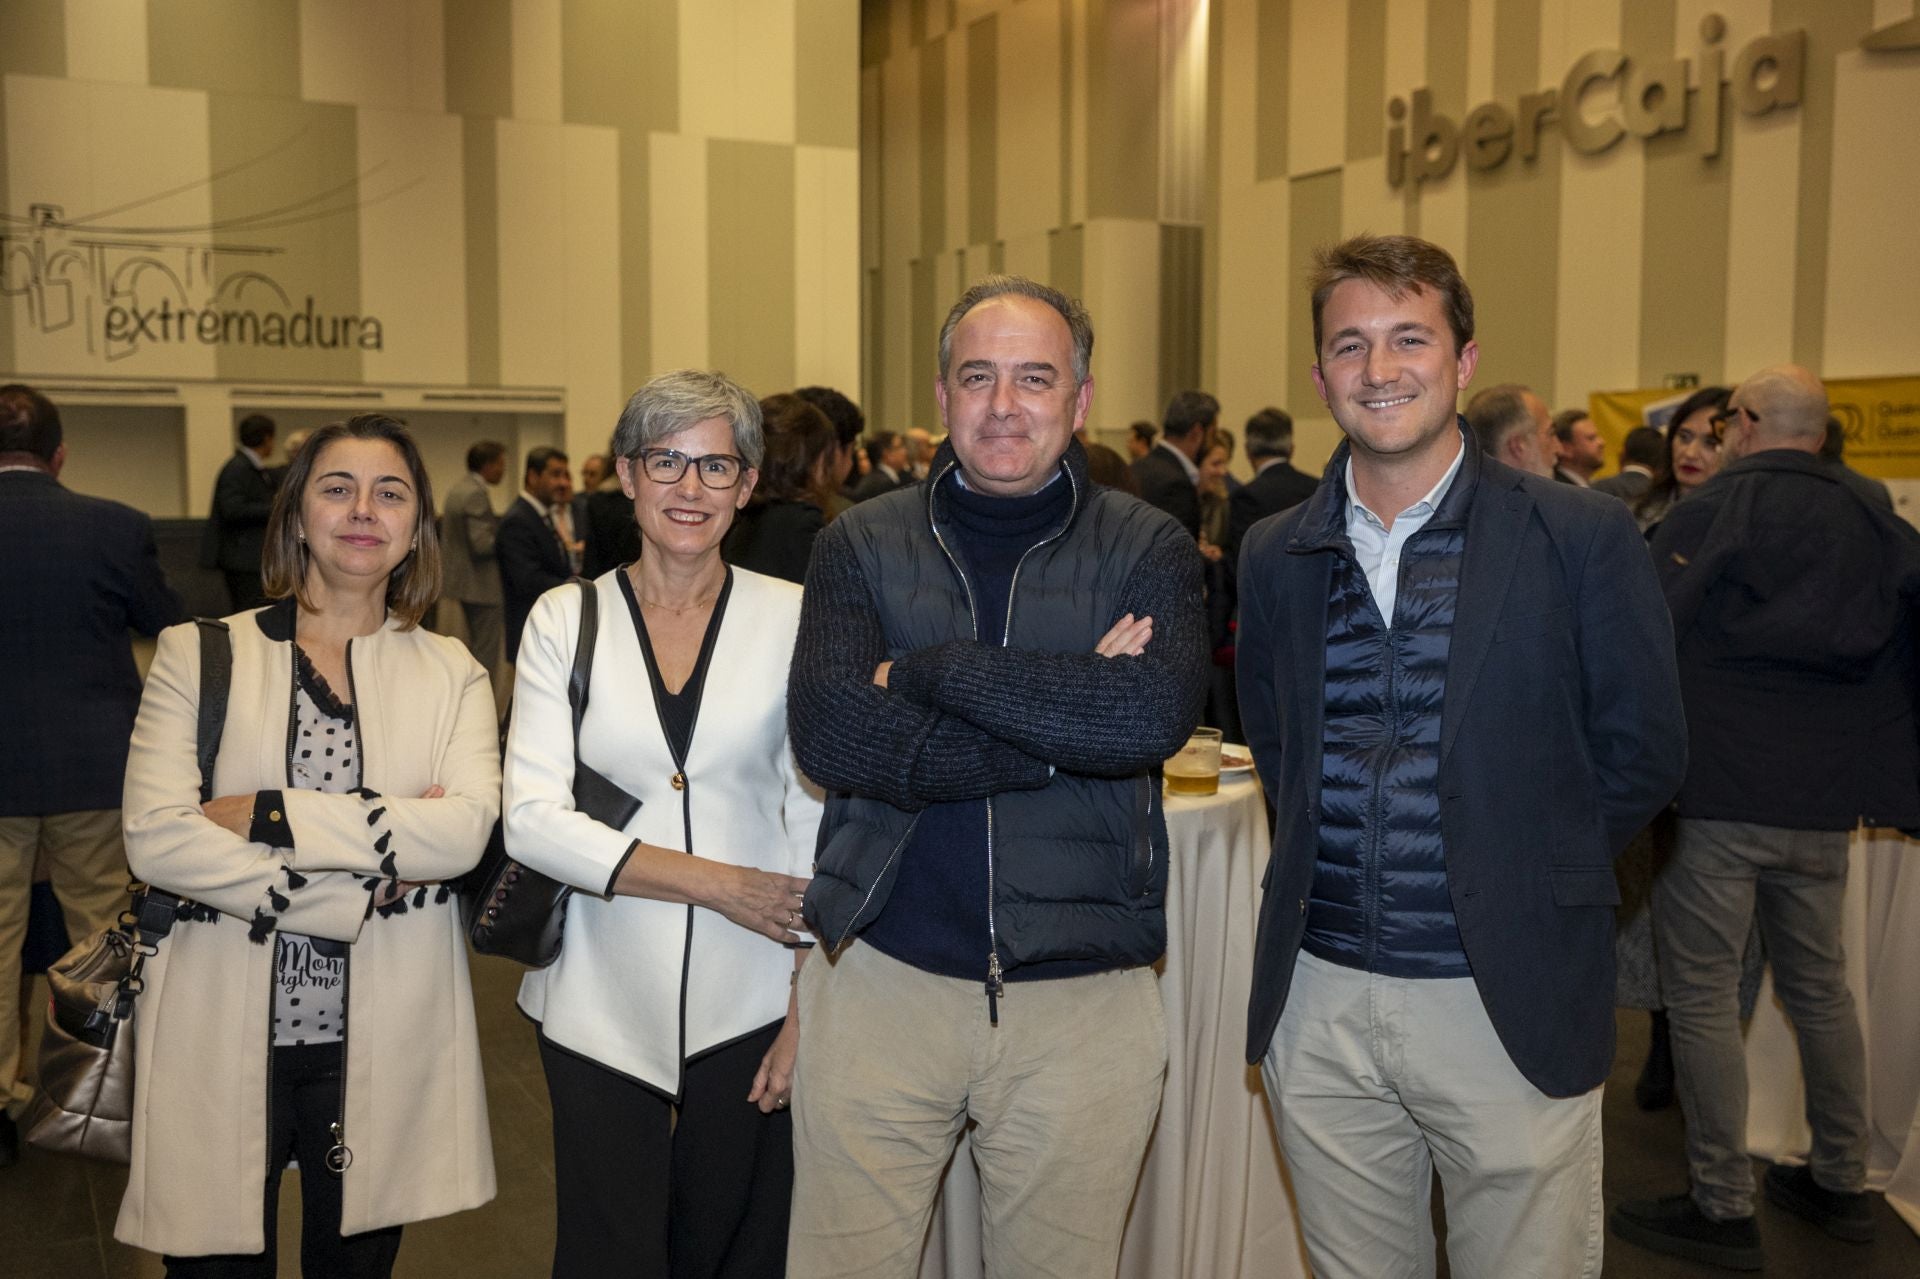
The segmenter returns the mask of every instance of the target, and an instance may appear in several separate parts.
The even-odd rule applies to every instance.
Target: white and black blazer
[[[680,1095],[685,1059],[766,1026],[786,1015],[793,959],[788,948],[701,907],[606,894],[635,840],[708,858],[801,877],[810,875],[822,806],[820,794],[797,770],[787,736],[787,678],[801,607],[800,587],[736,568],[705,679],[681,791],[629,607],[613,569],[590,584],[598,593],[598,635],[579,752],[586,763],[643,802],[624,830],[614,830],[575,810],[572,799],[574,756],[566,688],[580,621],[579,589],[569,586],[544,593],[529,616],[521,648],[504,773],[504,831],[513,857],[580,890],[570,899],[561,954],[551,967],[525,975],[517,1003],[552,1042],[671,1096]]]

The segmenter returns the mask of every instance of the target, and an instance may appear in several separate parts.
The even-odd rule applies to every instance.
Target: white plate
[[[1253,764],[1250,757],[1245,757],[1247,762],[1240,764],[1229,764],[1224,756],[1220,772],[1222,776],[1238,776],[1251,773],[1253,769]]]

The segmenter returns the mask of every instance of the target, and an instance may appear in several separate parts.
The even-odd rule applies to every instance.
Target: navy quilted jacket
[[[1470,976],[1449,894],[1437,779],[1443,701],[1473,475],[1457,476],[1428,523],[1408,539],[1402,555],[1393,626],[1386,626],[1345,530],[1346,502],[1328,503],[1326,523],[1303,534],[1336,556],[1328,605],[1319,846],[1302,945],[1318,957],[1346,966],[1407,978],[1449,978]]]

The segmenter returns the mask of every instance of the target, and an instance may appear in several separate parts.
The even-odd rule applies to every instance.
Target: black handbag
[[[143,989],[142,969],[177,920],[198,910],[172,893],[137,885],[130,909],[118,923],[79,942],[49,968],[50,1005],[37,1060],[38,1090],[23,1117],[22,1126],[29,1143],[44,1150],[129,1162],[134,1098],[134,1002]],[[231,678],[231,641],[226,623],[199,618],[201,645],[197,746],[202,804],[213,798],[213,769],[223,729]]]
[[[470,943],[477,953],[505,957],[536,969],[552,965],[560,952],[567,902],[575,889],[515,860],[506,846],[502,822],[496,822],[480,864],[461,881],[461,900],[466,913]],[[580,626],[568,687],[575,764],[573,794],[575,810],[617,830],[625,828],[643,802],[579,760],[579,736],[588,700],[598,623],[597,589],[583,580]]]

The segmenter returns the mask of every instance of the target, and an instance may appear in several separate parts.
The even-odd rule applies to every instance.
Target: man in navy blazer
[[[1453,1273],[1598,1275],[1600,1256],[1600,1092],[1613,1052],[1614,856],[1680,786],[1686,739],[1669,620],[1644,544],[1622,503],[1513,470],[1478,451],[1454,408],[1477,363],[1471,296],[1446,252],[1412,237],[1360,237],[1320,253],[1313,297],[1316,386],[1347,436],[1312,499],[1253,527],[1242,550],[1238,676],[1242,719],[1277,822],[1260,915],[1246,1049],[1264,1072],[1314,1269],[1324,1279],[1432,1273],[1434,1241],[1426,1205],[1435,1164],[1443,1175]]]
[[[495,553],[499,567],[505,615],[505,653],[509,664],[516,659],[522,630],[535,601],[544,592],[567,581],[575,574],[570,552],[570,528],[563,522],[570,516],[571,480],[568,455],[556,448],[541,446],[529,452],[524,470],[522,491],[499,521],[495,538]]]
[[[0,845],[0,1168],[12,1162],[17,1134],[3,1107],[19,1095],[20,960],[35,862],[43,852],[72,939],[110,925],[127,903],[128,874],[119,827],[122,782],[141,685],[128,638],[129,629],[151,636],[182,618],[181,605],[162,577],[149,518],[119,503],[74,494],[57,481],[67,455],[56,407],[28,386],[0,386],[0,672]]]

